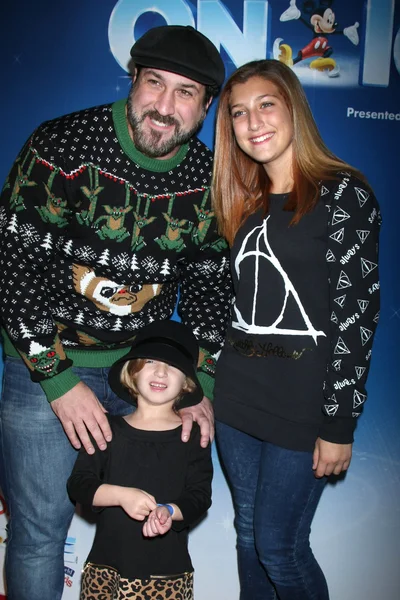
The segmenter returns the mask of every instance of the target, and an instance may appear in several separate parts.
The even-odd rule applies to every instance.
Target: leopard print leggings
[[[185,573],[167,578],[154,576],[149,579],[129,579],[120,577],[119,573],[113,568],[86,563],[82,576],[80,600],[193,600],[193,573]]]

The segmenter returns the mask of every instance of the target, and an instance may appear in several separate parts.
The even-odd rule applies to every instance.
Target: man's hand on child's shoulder
[[[202,400],[199,404],[190,407],[184,408],[179,411],[179,414],[182,420],[182,434],[181,438],[183,442],[187,442],[190,438],[190,434],[194,420],[199,425],[201,434],[200,443],[203,448],[206,448],[209,443],[213,441],[214,437],[214,416],[212,404],[208,398],[204,396]]]

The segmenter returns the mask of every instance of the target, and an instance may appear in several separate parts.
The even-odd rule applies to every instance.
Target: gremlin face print
[[[205,372],[213,377],[215,376],[216,362],[217,354],[215,357],[201,348],[200,348],[198,364],[198,368]]]
[[[76,292],[84,296],[93,302],[100,310],[109,312],[119,316],[125,316],[131,313],[139,312],[148,301],[161,293],[162,284],[147,285],[135,284],[130,286],[117,283],[104,277],[97,276],[94,270],[88,267],[74,264],[72,268],[73,274],[74,288]]]
[[[54,345],[46,347],[36,342],[32,342],[29,350],[29,354],[22,354],[23,359],[31,371],[39,372],[46,377],[50,376],[56,370],[61,359],[65,359],[65,354],[60,341],[58,339]]]

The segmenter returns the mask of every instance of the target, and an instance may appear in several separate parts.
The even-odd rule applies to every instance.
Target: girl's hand
[[[131,518],[142,521],[157,507],[157,505],[154,497],[143,490],[128,487],[124,488],[121,487],[119,491],[119,504],[123,509]]]
[[[147,520],[144,524],[142,529],[144,537],[153,537],[164,534],[171,529],[172,523],[172,518],[168,510],[165,506],[158,506],[151,512]]]
[[[313,455],[313,464],[312,468],[315,472],[315,477],[319,478],[333,474],[338,475],[343,471],[347,470],[350,464],[352,453],[352,444],[339,444],[333,443],[317,438]]]

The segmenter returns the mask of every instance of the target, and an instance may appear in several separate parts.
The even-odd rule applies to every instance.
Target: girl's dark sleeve
[[[109,457],[110,445],[108,444],[107,449],[103,451],[96,449],[95,454],[89,455],[83,447],[79,451],[76,461],[71,474],[67,482],[67,490],[70,498],[74,501],[84,505],[92,506],[94,496],[97,490],[104,482],[104,474]],[[93,447],[96,447],[93,439]]]
[[[194,423],[191,437],[188,443],[188,465],[185,485],[185,489],[179,497],[169,500],[180,508],[183,516],[183,521],[173,521],[173,529],[179,531],[191,525],[201,517],[208,509],[211,505],[211,485],[213,474],[213,468],[211,454],[211,443],[205,448],[200,447],[200,430],[196,422]]]
[[[378,203],[371,189],[364,183],[344,172],[342,180],[336,187],[333,194],[328,230],[328,250],[327,257],[329,272],[330,308],[330,354],[324,386],[324,398],[323,407],[324,419],[319,435],[324,440],[335,443],[352,443],[356,420],[362,411],[367,395],[365,387],[370,364],[372,344],[379,316],[378,240],[381,221]]]

